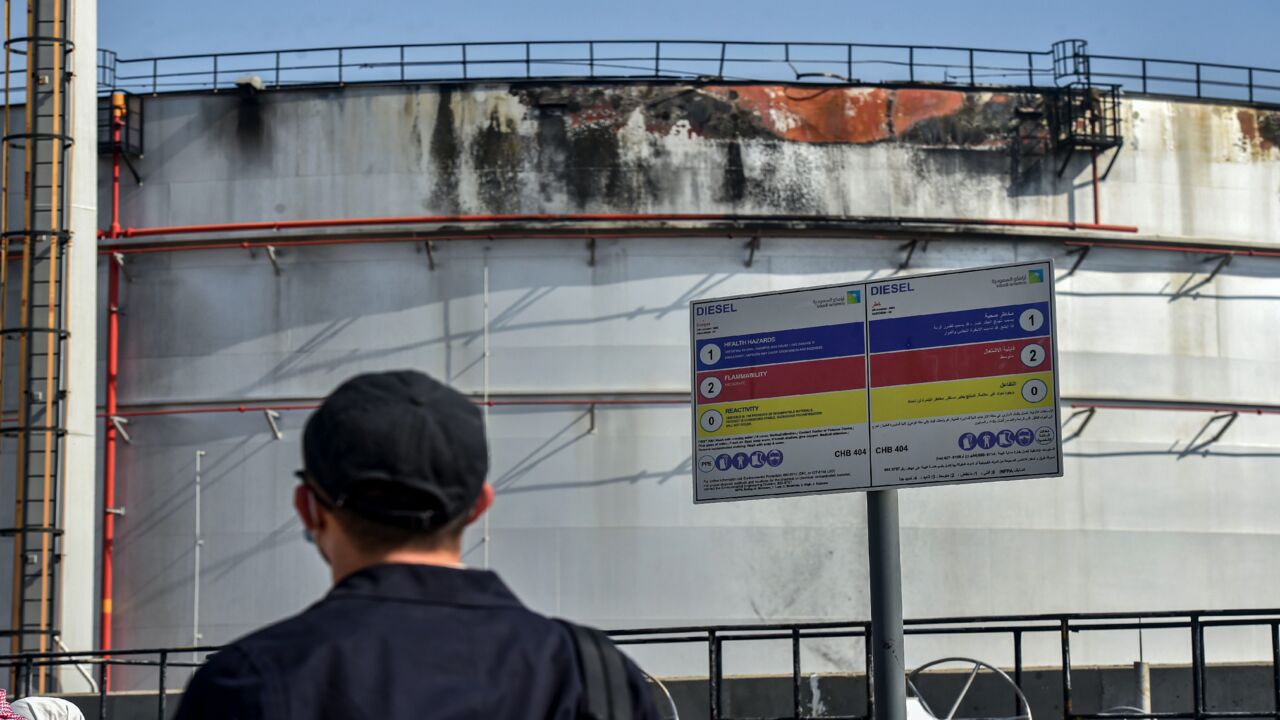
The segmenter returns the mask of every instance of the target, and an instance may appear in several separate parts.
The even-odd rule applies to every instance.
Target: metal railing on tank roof
[[[961,87],[1055,88],[1064,81],[1119,85],[1124,91],[1280,105],[1280,70],[1223,64],[1088,54],[1084,40],[1062,41],[1049,52],[949,46],[860,43],[681,40],[581,40],[368,45],[123,58],[108,50],[100,51],[99,89],[149,93],[231,89],[244,76],[257,76],[266,88],[367,83],[595,80],[607,81],[734,82],[882,85],[921,84]]]
[[[319,84],[587,79],[612,80],[664,80],[769,81],[872,84],[921,82],[971,86],[998,85],[1053,86],[1052,67],[1048,53],[978,48],[849,43],[668,40],[589,40],[406,44],[330,47],[135,58],[104,57],[103,78],[111,78],[115,88],[139,92],[228,89],[243,75],[258,75],[267,87]]]

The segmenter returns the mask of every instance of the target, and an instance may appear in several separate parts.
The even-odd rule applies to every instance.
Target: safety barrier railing
[[[852,43],[670,40],[590,40],[362,45],[123,58],[108,49],[99,49],[97,83],[101,94],[119,89],[143,95],[180,91],[230,91],[246,76],[257,76],[264,88],[372,83],[595,80],[608,81],[780,82],[816,84],[901,85],[922,84],[961,87],[1053,88],[1075,82],[1117,86],[1124,92],[1280,106],[1280,69],[1227,64],[1087,53],[1083,41],[1063,41],[1077,50],[1069,57],[1070,73],[1053,52],[943,46]],[[25,78],[22,57],[13,60],[11,94],[20,98]]]
[[[363,45],[124,58],[105,50],[100,53],[100,89],[120,89],[138,93],[232,89],[244,76],[257,76],[265,87],[362,83],[553,80],[742,81],[836,84],[936,84],[961,87],[1004,86],[1052,89],[1064,81],[1120,85],[1124,91],[1280,105],[1280,69],[1161,59],[1089,54],[1083,40],[1062,41],[1055,48],[1072,52],[1065,58],[1052,52],[950,46],[855,43],[686,40],[585,40]],[[1065,72],[1064,58],[1073,72]]]
[[[835,83],[937,83],[966,86],[991,85],[1053,86],[1052,66],[1047,53],[980,48],[853,43],[700,41],[694,40],[593,41],[543,41],[411,44],[331,47],[136,58],[107,57],[100,76],[112,79],[113,87],[138,92],[230,89],[241,76],[257,75],[266,87],[377,82],[584,79],[771,81]]]
[[[1089,72],[1094,82],[1118,85],[1125,92],[1268,104],[1280,104],[1280,70],[1245,66],[1160,59],[1089,54]]]
[[[906,620],[907,647],[913,638],[973,635],[1008,637],[1012,651],[1011,678],[1019,689],[1029,668],[1024,664],[1024,643],[1030,638],[1049,636],[1056,640],[1059,663],[1056,667],[1037,665],[1035,671],[1058,671],[1061,687],[1061,720],[1225,720],[1235,718],[1280,718],[1280,609],[1251,609],[1129,613],[1094,613],[1013,615]],[[1091,633],[1185,631],[1190,653],[1190,705],[1182,710],[1153,712],[1105,711],[1077,712],[1073,704],[1073,637]],[[803,718],[802,696],[803,690],[802,643],[817,640],[845,639],[862,642],[865,668],[874,673],[870,651],[871,627],[867,621],[840,622],[752,624],[626,629],[609,633],[623,647],[692,645],[705,647],[707,674],[707,715],[713,720],[732,720],[724,713],[726,696],[725,658],[734,645],[763,641],[787,641],[791,663],[790,685],[792,714],[784,717]],[[1270,708],[1222,709],[1207,700],[1205,631],[1216,628],[1252,628],[1265,630],[1270,651]],[[33,677],[39,668],[76,666],[93,668],[97,676],[98,718],[110,719],[107,686],[109,667],[156,668],[157,688],[169,689],[172,669],[197,667],[217,647],[172,647],[167,648],[74,653],[70,652],[0,656],[0,667],[18,669],[18,695],[26,694],[25,679]],[[863,713],[844,717],[848,720],[867,720],[874,716],[875,699],[868,689]],[[164,719],[169,698],[161,691],[157,699],[157,717]],[[1013,692],[1009,698],[1015,716],[1023,714],[1022,697]]]

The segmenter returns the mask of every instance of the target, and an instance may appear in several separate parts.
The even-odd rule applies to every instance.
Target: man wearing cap
[[[332,571],[334,588],[321,600],[297,616],[244,637],[213,656],[191,679],[177,718],[301,720],[325,719],[414,720],[480,718],[486,720],[598,717],[658,718],[640,671],[595,634],[595,656],[585,659],[582,629],[542,617],[526,608],[493,572],[465,568],[461,562],[462,531],[491,506],[495,491],[486,481],[488,455],[481,413],[466,397],[418,372],[405,371],[357,376],[335,390],[308,421],[303,436],[304,466],[293,504],[309,536]],[[602,682],[600,668],[611,664],[618,671]]]

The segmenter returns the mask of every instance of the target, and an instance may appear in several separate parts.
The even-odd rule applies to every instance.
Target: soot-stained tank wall
[[[491,212],[754,212],[1091,219],[1082,158],[1061,182],[1049,168],[1012,180],[1006,125],[1028,98],[996,91],[630,86],[361,88],[267,92],[251,104],[231,93],[149,98],[145,186],[124,185],[124,224],[135,226],[282,219]],[[438,242],[433,270],[419,243],[280,247],[278,275],[264,255],[237,248],[128,256],[122,289],[120,401],[131,408],[310,402],[356,372],[407,367],[424,369],[468,392],[497,395],[688,391],[687,303],[692,299],[885,276],[899,271],[901,242],[797,235],[766,239],[747,269],[742,237],[599,238],[592,263],[581,238]],[[468,533],[466,562],[498,568],[521,596],[539,610],[607,627],[867,617],[863,498],[853,495],[700,506],[691,504],[688,409],[680,404],[601,408],[567,407],[494,407],[488,415],[498,502],[487,526]],[[1198,412],[1102,411],[1069,447],[1066,478],[904,492],[902,499],[906,613],[912,616],[1264,606],[1280,591],[1275,572],[1277,419],[1243,415],[1205,452],[1185,453],[1209,417]],[[277,440],[261,412],[135,416],[120,451],[116,631],[120,646],[185,645],[192,636],[194,454],[205,451],[202,633],[217,644],[300,609],[326,588],[323,568],[288,504],[305,412],[285,412]],[[1041,237],[933,243],[915,254],[911,269],[944,269],[1046,257],[1057,259],[1062,393],[1070,397],[1264,403],[1280,396],[1280,293],[1275,259],[1239,257],[1210,280],[1201,256],[1099,249],[1069,278],[1067,247]],[[1145,239],[1168,235],[1276,243],[1279,157],[1272,113],[1247,108],[1135,99],[1124,103],[1126,144],[1103,191],[1103,220],[1138,224]],[[956,653],[1007,662],[1007,640],[963,640],[952,644],[912,641],[908,664]],[[856,670],[863,648],[834,641],[805,646],[806,669]],[[1121,634],[1072,646],[1080,662],[1128,662],[1136,637]],[[732,672],[784,672],[789,654],[735,649],[725,665]],[[1266,638],[1232,637],[1214,647],[1231,661],[1270,657]],[[1152,662],[1186,662],[1186,639],[1146,635],[1146,653]],[[705,654],[650,656],[657,675],[703,673]],[[1052,639],[1026,642],[1027,663],[1052,663],[1058,651]]]
[[[1094,220],[1088,153],[1078,153],[1058,177],[1062,155],[1029,155],[1017,129],[1032,112],[1043,109],[1042,96],[1007,92],[911,88],[824,88],[765,85],[574,85],[383,87],[276,91],[245,97],[233,93],[161,96],[146,99],[147,154],[137,163],[147,182],[141,188],[125,181],[122,215],[125,226],[394,215],[610,212],[741,213]],[[1280,113],[1271,110],[1137,98],[1122,102],[1122,130],[1126,143],[1100,193],[1103,222],[1136,225],[1147,235],[1280,243]]]

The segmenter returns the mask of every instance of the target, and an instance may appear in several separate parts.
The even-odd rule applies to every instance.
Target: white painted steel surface
[[[124,404],[319,397],[356,371],[418,367],[475,394],[482,390],[483,262],[491,266],[491,393],[687,391],[686,304],[691,298],[887,276],[899,257],[893,242],[803,239],[767,241],[752,269],[744,269],[740,240],[632,239],[599,243],[594,270],[578,240],[474,241],[443,244],[436,272],[407,244],[291,250],[277,278],[266,261],[235,250],[138,256],[123,291],[121,395]],[[608,627],[867,617],[864,510],[856,495],[693,507],[689,498],[688,406],[600,406],[592,432],[586,407],[494,407],[489,418],[498,501],[491,515],[489,557],[522,597],[541,610]],[[1280,594],[1280,578],[1266,569],[1280,548],[1276,519],[1280,416],[1241,417],[1207,455],[1178,455],[1207,419],[1207,413],[1102,410],[1080,438],[1067,442],[1064,479],[905,491],[902,500],[906,616],[1267,606]],[[192,457],[206,449],[203,633],[215,644],[299,609],[324,590],[326,576],[293,515],[289,500],[304,412],[282,412],[283,440],[276,441],[261,412],[134,417],[131,444],[121,447],[120,495],[128,511],[118,542],[117,634],[122,647],[179,644],[190,638]],[[1275,360],[1280,284],[1273,261],[1242,259],[1191,298],[1171,299],[1169,291],[1200,265],[1175,255],[1099,250],[1085,269],[1058,283],[1063,396],[1149,397],[1248,403],[1280,397],[1280,365]],[[1063,255],[1053,244],[933,243],[922,270]],[[1082,640],[1076,656],[1086,663],[1137,642],[1127,635],[1090,654],[1094,640]],[[935,641],[908,643],[911,662],[930,658]],[[1231,657],[1251,657],[1266,644],[1235,643]],[[481,565],[482,551],[471,534],[467,562]],[[1029,639],[1027,659],[1052,658],[1053,642],[1040,655]],[[1161,642],[1147,638],[1148,658],[1159,657]]]
[[[279,276],[260,249],[130,255],[122,291],[120,400],[123,406],[310,401],[359,371],[422,368],[469,393],[525,394],[688,392],[687,306],[691,299],[887,277],[903,262],[902,241],[766,237],[748,269],[743,237],[598,239],[592,268],[585,238],[439,241],[434,272],[413,243],[281,248]],[[489,417],[497,498],[484,547],[469,533],[467,562],[490,562],[539,610],[607,627],[867,617],[865,511],[857,495],[693,507],[690,501],[689,408],[681,404],[597,407],[594,428],[587,406],[493,407]],[[1102,409],[1079,438],[1068,441],[1062,479],[903,491],[901,498],[906,616],[1275,606],[1280,590],[1273,560],[1280,552],[1280,416],[1241,416],[1207,454],[1181,455],[1211,413]],[[259,121],[248,121],[232,92],[146,98],[145,186],[124,182],[125,225],[396,215],[493,209],[477,190],[476,156],[464,153],[446,178],[431,149],[432,132],[450,126],[465,145],[495,119],[518,134],[534,132],[508,87],[477,87],[450,95],[451,124],[437,123],[441,91],[424,87],[326,89],[268,94]],[[282,412],[283,440],[275,440],[261,412],[134,417],[120,453],[116,604],[116,638],[121,648],[183,644],[191,632],[193,453],[205,450],[201,631],[215,644],[299,610],[325,590],[326,574],[289,508],[304,412]],[[1094,249],[1079,271],[1057,283],[1062,396],[1275,404],[1280,399],[1280,260],[1240,257],[1189,296],[1173,296],[1212,269],[1200,255]],[[1170,236],[1280,244],[1280,150],[1243,146],[1234,107],[1140,99],[1125,102],[1126,145],[1103,191],[1104,221],[1138,224],[1145,239]],[[749,173],[790,172],[811,212],[1088,220],[1089,187],[1076,178],[1038,180],[1029,193],[1009,186],[1006,158],[980,148],[930,156],[898,144],[766,146],[744,140],[741,160]],[[725,147],[689,136],[651,137],[627,125],[622,164],[641,163],[669,182],[627,206],[578,201],[549,167],[524,158],[502,208],[523,212],[781,212],[788,197],[736,204],[717,199]],[[1060,242],[968,236],[916,251],[911,270],[939,270],[1053,257],[1062,276],[1074,260]],[[908,666],[950,653],[1008,663],[1007,639],[907,640]],[[786,648],[759,642],[725,657],[727,672],[788,671]],[[1135,634],[1079,639],[1072,656],[1080,662],[1133,661]],[[657,674],[706,673],[704,648],[637,650]],[[1211,659],[1266,658],[1265,638],[1213,630],[1207,640]],[[861,667],[859,644],[805,644],[806,669]],[[1186,637],[1151,632],[1145,645],[1149,662],[1186,661]],[[1025,640],[1028,664],[1056,662],[1056,636]],[[485,361],[485,265],[488,264],[490,357]],[[608,168],[584,167],[589,183]]]
[[[580,212],[775,213],[1093,221],[1088,153],[1078,153],[1064,178],[1052,156],[1022,179],[1011,179],[1008,149],[980,144],[958,147],[908,141],[849,144],[746,138],[736,142],[702,137],[679,124],[664,136],[647,128],[649,107],[614,118],[606,107],[600,114],[620,124],[604,156],[589,155],[593,114],[564,116],[625,89],[607,85],[546,98],[538,85],[529,98],[513,87],[476,85],[446,92],[432,86],[358,87],[264,93],[249,102],[233,92],[144,97],[146,156],[135,163],[147,182],[139,188],[126,178],[121,195],[123,225],[137,227],[198,223],[426,214]],[[1146,238],[1199,238],[1260,245],[1280,245],[1280,145],[1249,136],[1238,106],[1135,98],[1122,101],[1122,133],[1126,139],[1101,194],[1101,221],[1138,226]],[[727,148],[738,146],[740,172],[761,188],[738,201],[726,200]],[[543,130],[543,122],[580,124],[581,136]],[[99,165],[100,205],[109,203],[109,166]],[[680,87],[652,99],[676,95]]]
[[[98,161],[96,77],[97,47],[97,0],[74,0],[70,29],[75,46],[70,115],[74,140],[68,176],[72,245],[67,257],[66,326],[71,335],[66,346],[66,425],[68,433],[64,441],[63,483],[60,494],[63,557],[60,564],[59,627],[63,644],[70,651],[98,648],[101,485],[95,472],[101,457],[96,440],[100,420],[96,417],[98,295],[97,286],[97,222],[96,165]],[[90,690],[90,685],[76,669],[67,668],[59,673],[64,688],[73,691]]]

